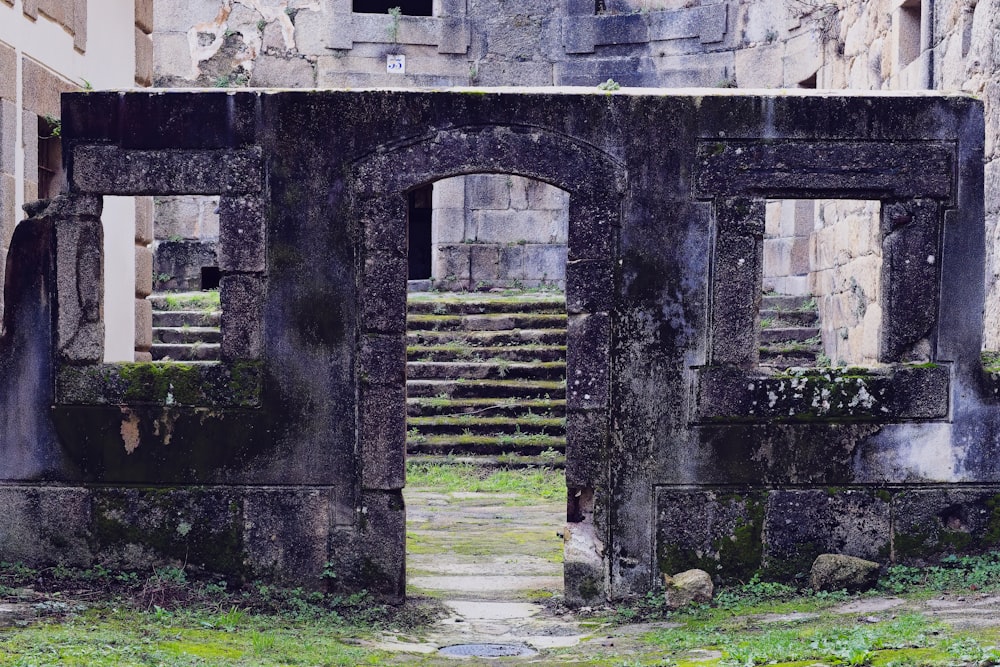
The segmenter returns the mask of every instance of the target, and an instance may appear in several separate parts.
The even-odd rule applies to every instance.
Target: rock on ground
[[[710,575],[703,570],[693,569],[673,575],[664,575],[665,593],[665,601],[667,608],[676,609],[695,602],[708,602],[712,600],[714,593],[714,586]]]
[[[873,588],[877,582],[881,566],[876,562],[841,554],[822,554],[814,561],[810,575],[810,586],[817,591],[823,590],[828,591],[838,590],[861,591]]]

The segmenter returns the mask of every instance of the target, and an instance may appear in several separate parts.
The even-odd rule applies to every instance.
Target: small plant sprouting
[[[47,125],[49,136],[40,136],[39,139],[48,139],[61,137],[61,120],[52,115],[46,114],[43,119]]]
[[[394,44],[398,44],[399,31],[401,21],[402,11],[400,6],[396,6],[388,9],[388,13],[391,18],[391,22],[387,30],[389,39]]]
[[[615,91],[620,89],[621,85],[613,79],[609,77],[609,79],[601,83],[597,86],[599,90],[606,91]]]

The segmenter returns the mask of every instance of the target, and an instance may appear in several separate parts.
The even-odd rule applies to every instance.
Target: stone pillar
[[[152,342],[152,313],[151,302],[146,298],[152,293],[152,256],[151,245],[153,241],[153,199],[149,197],[137,197],[135,203],[136,208],[135,231],[135,361],[151,361],[150,349]]]

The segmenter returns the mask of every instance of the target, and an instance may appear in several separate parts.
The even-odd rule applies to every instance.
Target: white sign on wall
[[[397,54],[388,54],[386,57],[386,63],[387,73],[392,74],[405,74],[406,66],[405,59],[405,55]]]

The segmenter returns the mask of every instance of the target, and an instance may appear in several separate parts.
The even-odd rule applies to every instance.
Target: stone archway
[[[611,310],[625,170],[619,162],[590,144],[532,126],[491,125],[452,129],[377,151],[356,162],[349,180],[349,216],[359,224],[361,329],[358,360],[362,485],[364,489],[401,489],[405,481],[405,381],[406,217],[408,192],[440,179],[475,173],[508,174],[536,179],[562,189],[570,194],[567,269],[567,465],[569,538],[564,569],[566,598],[580,603],[604,597],[608,577],[605,556],[609,533],[600,508],[606,505],[609,435]]]

